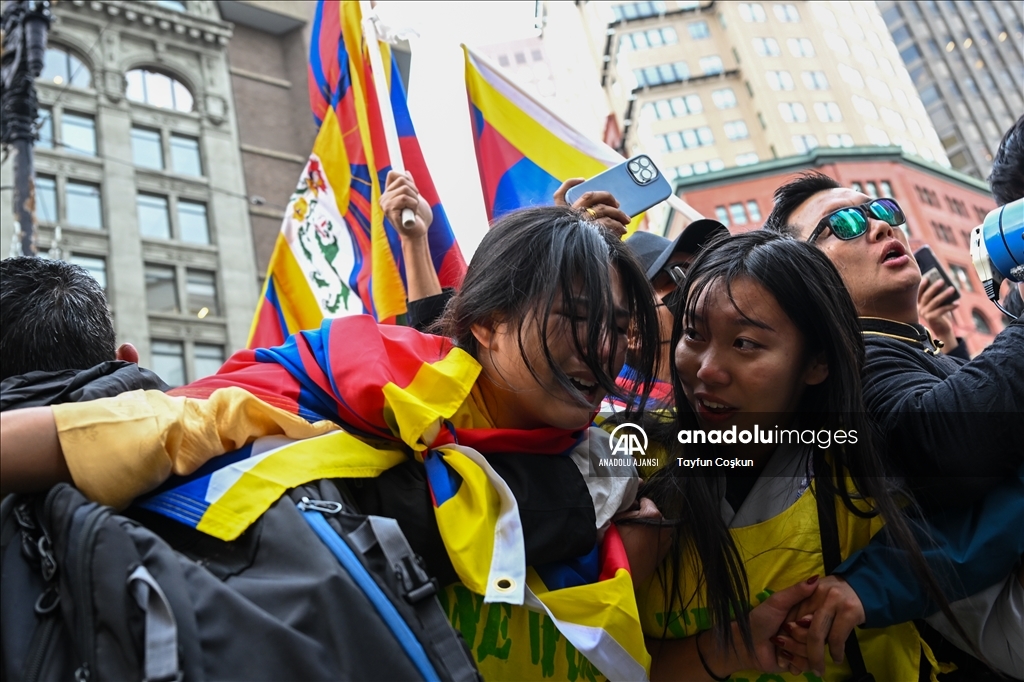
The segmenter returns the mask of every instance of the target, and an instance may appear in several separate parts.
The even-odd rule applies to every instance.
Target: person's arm
[[[391,170],[387,175],[385,188],[380,199],[380,205],[391,223],[399,233],[401,239],[406,278],[408,301],[414,301],[441,294],[442,288],[431,256],[428,238],[428,231],[433,219],[432,211],[428,203],[419,193],[410,174],[400,174]],[[402,221],[402,212],[405,208],[413,210],[415,217],[413,226],[407,228]]]
[[[865,405],[885,438],[885,446],[898,471],[904,474],[921,504],[945,507],[954,504],[966,505],[978,499],[997,482],[1013,474],[1024,461],[1024,450],[1021,446],[1020,415],[1024,410],[1024,320],[1018,320],[998,334],[992,344],[966,364],[947,357],[930,358],[908,344],[868,337],[864,379]]]
[[[454,295],[456,290],[446,287],[441,293],[421,299],[409,299],[407,309],[407,324],[418,331],[425,332],[429,331],[442,316],[448,304]]]
[[[158,486],[172,474],[187,475],[213,457],[239,448],[258,437],[281,434],[293,438],[309,438],[337,428],[329,422],[310,423],[298,416],[269,405],[239,388],[226,388],[213,392],[208,399],[173,397],[158,391],[138,391],[93,401],[11,411],[0,414],[0,468],[4,493],[42,490],[62,481],[73,481],[89,499],[118,508],[126,505],[134,498]]]
[[[767,673],[791,672],[791,665],[794,669],[807,669],[807,661],[781,656],[776,647],[779,640],[776,634],[791,609],[814,592],[818,576],[774,593],[750,612],[749,617],[754,649],[749,651],[744,644],[737,623],[731,623],[733,646],[721,647],[712,633],[706,631],[684,639],[675,640],[646,638],[647,647],[652,656],[651,677],[652,682],[663,680],[704,680],[725,679],[737,672],[745,670],[757,670]]]

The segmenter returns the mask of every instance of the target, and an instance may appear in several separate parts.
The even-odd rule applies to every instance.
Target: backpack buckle
[[[395,567],[397,576],[405,591],[404,598],[412,605],[436,594],[438,590],[438,582],[425,572],[413,555],[405,555]]]

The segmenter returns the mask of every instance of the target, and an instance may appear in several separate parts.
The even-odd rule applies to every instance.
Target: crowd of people
[[[2,288],[0,457],[3,493],[31,493],[68,480],[93,500],[118,507],[261,436],[306,438],[341,428],[369,444],[400,443],[409,459],[352,488],[362,512],[395,517],[430,574],[443,585],[468,583],[433,519],[424,454],[450,443],[477,451],[508,485],[519,510],[528,566],[573,560],[591,552],[613,526],[627,556],[653,680],[795,679],[960,680],[1024,678],[1024,419],[1024,317],[1013,321],[973,359],[949,332],[943,289],[924,282],[901,227],[906,218],[895,198],[871,198],[819,173],[805,173],[778,188],[764,228],[735,236],[715,220],[697,220],[672,241],[642,231],[623,240],[629,218],[608,193],[590,192],[569,207],[562,185],[550,206],[512,212],[497,220],[480,244],[459,290],[441,290],[425,238],[432,216],[410,176],[391,173],[380,204],[395,226],[407,208],[417,217],[402,233],[409,302],[409,328],[381,327],[365,316],[336,319],[291,337],[280,350],[236,353],[216,375],[170,391],[127,344],[117,348],[101,290],[77,266],[37,259],[7,259],[0,264]],[[1003,139],[990,181],[999,204],[1024,196],[1024,116]],[[405,420],[388,386],[409,384],[409,366],[445,362],[444,392],[421,396],[433,420]],[[629,421],[645,429],[661,464],[646,469],[610,464],[607,436],[604,430]],[[496,657],[480,668],[487,679],[519,679]],[[330,350],[343,339],[354,340],[341,356]],[[687,442],[682,432],[720,435]],[[1017,312],[1023,283],[1011,286]],[[526,624],[512,616],[509,633]]]

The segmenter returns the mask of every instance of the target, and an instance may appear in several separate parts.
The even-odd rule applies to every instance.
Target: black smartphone
[[[932,283],[941,279],[947,287],[953,287],[954,291],[943,300],[942,305],[948,305],[961,298],[961,293],[934,254],[929,246],[925,245],[914,252],[914,256],[918,263],[922,273],[923,278]]]
[[[587,180],[583,183],[568,190],[566,200],[571,206],[580,196],[589,191],[608,191],[619,203],[619,209],[632,218],[668,198],[672,192],[671,186],[647,155],[638,155]]]

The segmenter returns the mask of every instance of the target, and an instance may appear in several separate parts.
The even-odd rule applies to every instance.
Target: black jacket
[[[935,508],[966,505],[980,498],[1001,480],[1014,474],[1024,461],[1024,321],[1016,321],[999,334],[991,345],[970,361],[939,354],[925,330],[920,326],[862,317],[866,351],[864,375],[864,399],[873,422],[879,427],[890,463],[906,478],[923,506]]]
[[[170,387],[161,380],[156,374],[133,363],[115,360],[105,362],[85,370],[65,370],[57,372],[36,371],[10,377],[0,383],[0,411],[90,400],[118,395],[124,392],[138,389],[167,391]]]

